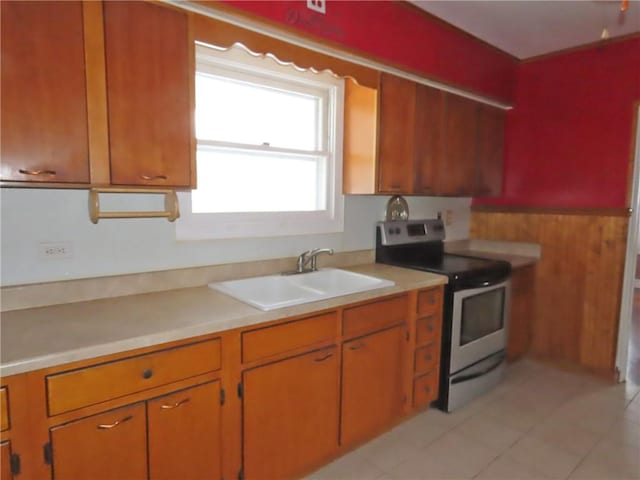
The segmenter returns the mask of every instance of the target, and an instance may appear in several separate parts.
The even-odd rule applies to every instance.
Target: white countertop
[[[7,376],[125,351],[237,328],[317,311],[399,292],[445,284],[448,279],[444,276],[379,264],[367,264],[345,269],[394,281],[396,286],[265,312],[261,311],[205,286],[20,310],[3,313],[0,322],[0,375]]]

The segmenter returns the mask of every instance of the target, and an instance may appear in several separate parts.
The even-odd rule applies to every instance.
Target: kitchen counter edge
[[[308,314],[389,295],[447,284],[447,276],[379,264],[366,264],[343,269],[393,281],[395,286],[264,312],[204,286],[20,310],[4,312],[0,320],[2,329],[1,344],[0,376],[10,376],[74,362],[197,337]]]

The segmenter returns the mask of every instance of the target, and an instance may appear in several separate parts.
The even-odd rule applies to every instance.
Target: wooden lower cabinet
[[[370,437],[381,431],[402,415],[403,399],[402,377],[403,351],[405,339],[404,326],[400,325],[389,329],[352,340],[343,344],[341,440],[342,445],[355,443]]]
[[[510,316],[508,330],[507,357],[510,361],[517,360],[528,352],[530,348],[532,340],[532,333],[535,305],[535,266],[527,266],[513,269],[511,280],[511,299]]]
[[[339,362],[337,347],[333,346],[244,371],[243,376],[243,438],[244,478],[249,479],[277,479],[296,478],[330,459],[338,447],[339,403]]]
[[[53,479],[129,480],[210,479],[221,479],[220,383],[215,381],[153,399],[78,420],[52,428],[50,433],[53,470]]]
[[[0,445],[0,480],[9,480],[13,479],[13,476],[11,468],[11,449],[10,442],[2,442]]]
[[[53,463],[53,480],[76,480],[80,479],[105,480],[121,479],[142,480],[147,478],[146,429],[146,413],[145,402],[132,405],[102,414],[89,417],[51,429],[51,443]]]
[[[221,479],[221,419],[220,384],[216,381],[167,395],[147,402],[149,473],[150,480],[202,479]]]

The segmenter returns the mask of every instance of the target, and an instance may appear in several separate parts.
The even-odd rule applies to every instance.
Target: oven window
[[[460,346],[470,343],[502,329],[504,325],[504,309],[505,289],[504,287],[465,298],[462,302],[462,314],[461,325]]]

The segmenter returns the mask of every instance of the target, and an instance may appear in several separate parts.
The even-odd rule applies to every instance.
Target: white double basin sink
[[[342,296],[396,285],[391,281],[353,272],[337,269],[327,268],[311,272],[287,275],[272,275],[229,281],[210,283],[209,287],[221,292],[259,309],[265,311]]]

